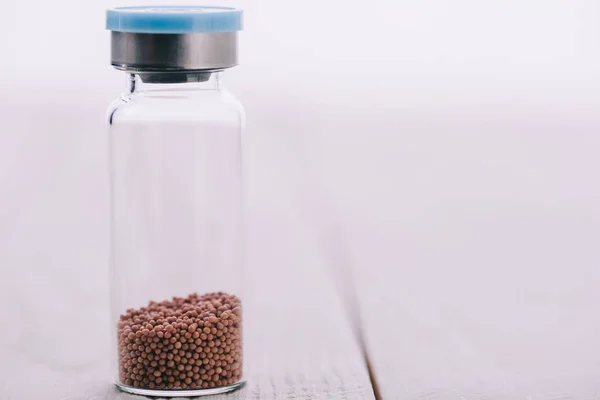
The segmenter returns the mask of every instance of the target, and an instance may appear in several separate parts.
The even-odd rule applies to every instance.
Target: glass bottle
[[[111,309],[115,384],[123,391],[148,396],[184,397],[227,392],[243,385],[242,306],[241,298],[242,248],[242,210],[241,135],[244,123],[243,109],[238,101],[222,87],[222,71],[237,64],[237,33],[241,28],[241,10],[217,7],[128,7],[107,10],[107,29],[111,30],[111,63],[127,75],[127,90],[108,109],[111,201]]]

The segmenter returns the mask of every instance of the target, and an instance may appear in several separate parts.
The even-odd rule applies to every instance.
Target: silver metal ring
[[[112,31],[111,36],[111,64],[117,68],[129,71],[144,72],[162,72],[205,71],[225,69],[237,65],[237,32],[196,33],[186,34],[153,34]]]

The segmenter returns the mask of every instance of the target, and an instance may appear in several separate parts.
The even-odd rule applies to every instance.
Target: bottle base
[[[245,385],[246,381],[242,380],[233,384],[216,388],[202,389],[172,389],[168,390],[162,389],[150,389],[133,387],[119,383],[115,383],[118,389],[131,394],[144,396],[169,398],[184,397],[194,397],[227,393],[238,389]]]

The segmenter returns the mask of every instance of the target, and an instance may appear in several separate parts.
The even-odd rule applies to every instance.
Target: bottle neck
[[[128,92],[132,94],[137,93],[148,93],[170,91],[189,91],[212,90],[219,90],[221,86],[221,71],[203,72],[199,73],[195,72],[185,73],[179,72],[175,73],[171,72],[141,73],[128,73],[127,78]]]

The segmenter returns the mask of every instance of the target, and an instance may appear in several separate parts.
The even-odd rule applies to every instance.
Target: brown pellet
[[[119,365],[119,379],[126,385],[143,388],[158,389],[179,389],[212,388],[232,384],[238,381],[242,375],[241,322],[242,309],[240,301],[237,297],[221,292],[200,295],[194,293],[185,298],[176,298],[158,303],[150,302],[148,306],[135,310],[130,308],[121,316],[117,326]]]

